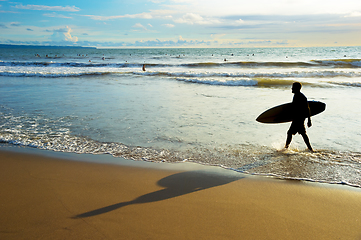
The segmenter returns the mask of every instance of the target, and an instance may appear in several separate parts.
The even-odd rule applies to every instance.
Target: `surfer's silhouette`
[[[292,102],[293,120],[289,129],[287,133],[287,138],[285,148],[288,148],[292,140],[292,135],[294,135],[298,133],[302,136],[307,146],[310,151],[313,151],[308,137],[306,133],[306,129],[304,123],[306,116],[308,119],[308,124],[307,122],[308,128],[312,126],[310,115],[310,109],[308,104],[307,99],[304,94],[303,95],[300,91],[302,87],[301,83],[297,82],[294,82],[292,86],[292,93],[294,93],[293,101]]]

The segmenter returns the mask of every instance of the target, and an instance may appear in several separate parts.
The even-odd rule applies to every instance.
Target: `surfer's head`
[[[292,92],[295,93],[300,92],[301,88],[302,88],[302,84],[299,82],[294,82],[292,86]]]

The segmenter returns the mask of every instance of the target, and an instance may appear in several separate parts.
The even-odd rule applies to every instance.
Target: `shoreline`
[[[60,160],[99,164],[104,165],[111,165],[132,167],[149,169],[166,170],[175,170],[179,171],[192,170],[202,170],[219,174],[228,175],[232,175],[256,179],[263,179],[273,181],[280,181],[301,182],[319,187],[333,188],[350,191],[357,191],[361,192],[361,188],[354,185],[312,180],[307,179],[283,178],[276,175],[270,175],[246,173],[240,172],[234,169],[220,166],[218,165],[205,164],[201,162],[186,161],[184,162],[165,162],[143,161],[127,159],[120,157],[115,157],[110,154],[93,154],[85,153],[81,154],[77,153],[46,150],[19,145],[15,145],[6,143],[0,143],[0,152],[6,151],[35,155],[52,158]]]
[[[60,157],[5,150],[0,147],[0,189],[1,193],[0,206],[0,239],[241,239],[356,239],[361,236],[361,221],[359,215],[361,208],[361,190],[350,187],[335,187],[331,185],[250,176],[215,167],[200,166],[196,164],[171,165],[173,169],[162,169],[145,165],[131,166],[69,160],[62,154],[54,153]]]

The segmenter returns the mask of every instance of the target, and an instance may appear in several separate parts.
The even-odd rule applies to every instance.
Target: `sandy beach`
[[[23,153],[0,150],[0,239],[161,239],[361,239],[361,191],[355,188],[297,181],[288,181],[237,174],[227,170],[213,171],[206,167],[168,170],[163,169],[80,162],[29,153]]]

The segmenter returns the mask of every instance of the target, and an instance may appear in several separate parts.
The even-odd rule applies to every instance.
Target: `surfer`
[[[301,134],[308,148],[312,153],[314,151],[313,150],[310,144],[308,136],[307,136],[305,127],[304,123],[306,116],[308,119],[307,127],[311,127],[312,125],[310,115],[310,109],[308,104],[307,99],[304,94],[303,95],[300,91],[302,87],[301,83],[297,82],[294,82],[292,86],[292,93],[294,93],[293,101],[292,102],[293,120],[289,129],[287,133],[287,138],[285,148],[288,148],[292,140],[292,135],[295,135],[297,133]]]

